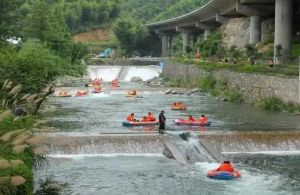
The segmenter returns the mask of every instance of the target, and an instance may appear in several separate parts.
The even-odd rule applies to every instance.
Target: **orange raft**
[[[186,110],[187,109],[186,105],[182,104],[178,105],[172,105],[172,110]]]
[[[88,91],[84,90],[79,90],[81,91],[77,91],[75,95],[77,97],[82,97],[88,95]]]

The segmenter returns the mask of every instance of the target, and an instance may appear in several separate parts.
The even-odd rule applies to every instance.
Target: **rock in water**
[[[197,88],[195,88],[190,91],[193,93],[199,92],[201,91]]]
[[[142,82],[144,80],[140,77],[132,77],[131,80],[131,82]]]
[[[172,93],[172,92],[169,88],[165,93],[166,95],[167,93],[167,95]]]

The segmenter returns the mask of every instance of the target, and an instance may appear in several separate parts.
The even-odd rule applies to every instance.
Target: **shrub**
[[[244,65],[240,67],[239,66],[238,71],[239,71],[247,73],[256,73],[254,72],[262,73],[266,73],[268,71],[267,66],[259,65]]]
[[[204,91],[204,92],[208,92],[214,90],[217,83],[217,81],[213,76],[209,76],[205,78],[201,80],[200,79],[199,85],[200,89]]]
[[[60,195],[64,194],[65,195],[72,194],[71,189],[70,191],[69,184],[67,183],[62,183],[55,180],[54,181],[54,176],[50,176],[43,180],[39,180],[40,189],[39,189],[33,194],[36,195]]]
[[[259,101],[256,104],[255,102],[255,107],[258,107],[256,108],[266,110],[273,111],[283,111],[284,109],[284,104],[282,100],[277,97],[270,97],[268,98],[264,98]]]
[[[240,93],[234,90],[230,90],[226,92],[228,93],[226,94],[228,98],[228,101],[234,103],[244,103],[245,100],[244,99],[243,95]]]

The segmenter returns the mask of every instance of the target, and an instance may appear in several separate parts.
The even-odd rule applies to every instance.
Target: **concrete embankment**
[[[167,63],[163,70],[163,74],[169,77],[174,78],[179,78],[183,79],[187,81],[191,81],[197,79],[203,79],[209,76],[212,76],[217,79],[227,81],[228,85],[230,89],[235,90],[239,92],[244,96],[247,101],[251,103],[257,101],[258,99],[276,96],[286,102],[291,102],[296,104],[300,104],[299,97],[299,83],[298,78],[292,78],[266,75],[235,72],[227,70],[221,70],[207,71],[193,65],[187,65]]]

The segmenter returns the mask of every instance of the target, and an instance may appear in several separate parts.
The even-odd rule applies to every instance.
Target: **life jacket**
[[[222,163],[218,169],[216,170],[219,171],[226,171],[233,172],[234,170],[233,166],[229,163]]]
[[[187,121],[190,122],[195,122],[195,120],[192,116],[192,118],[188,118]]]
[[[142,122],[146,122],[150,121],[146,118],[148,117],[144,118],[140,121]]]
[[[134,121],[134,117],[130,115],[127,117],[127,121]]]
[[[206,117],[200,117],[199,121],[201,122],[199,123],[207,123],[208,122],[208,118]]]
[[[149,115],[147,117],[148,122],[149,121],[155,121],[156,120],[153,114]]]

